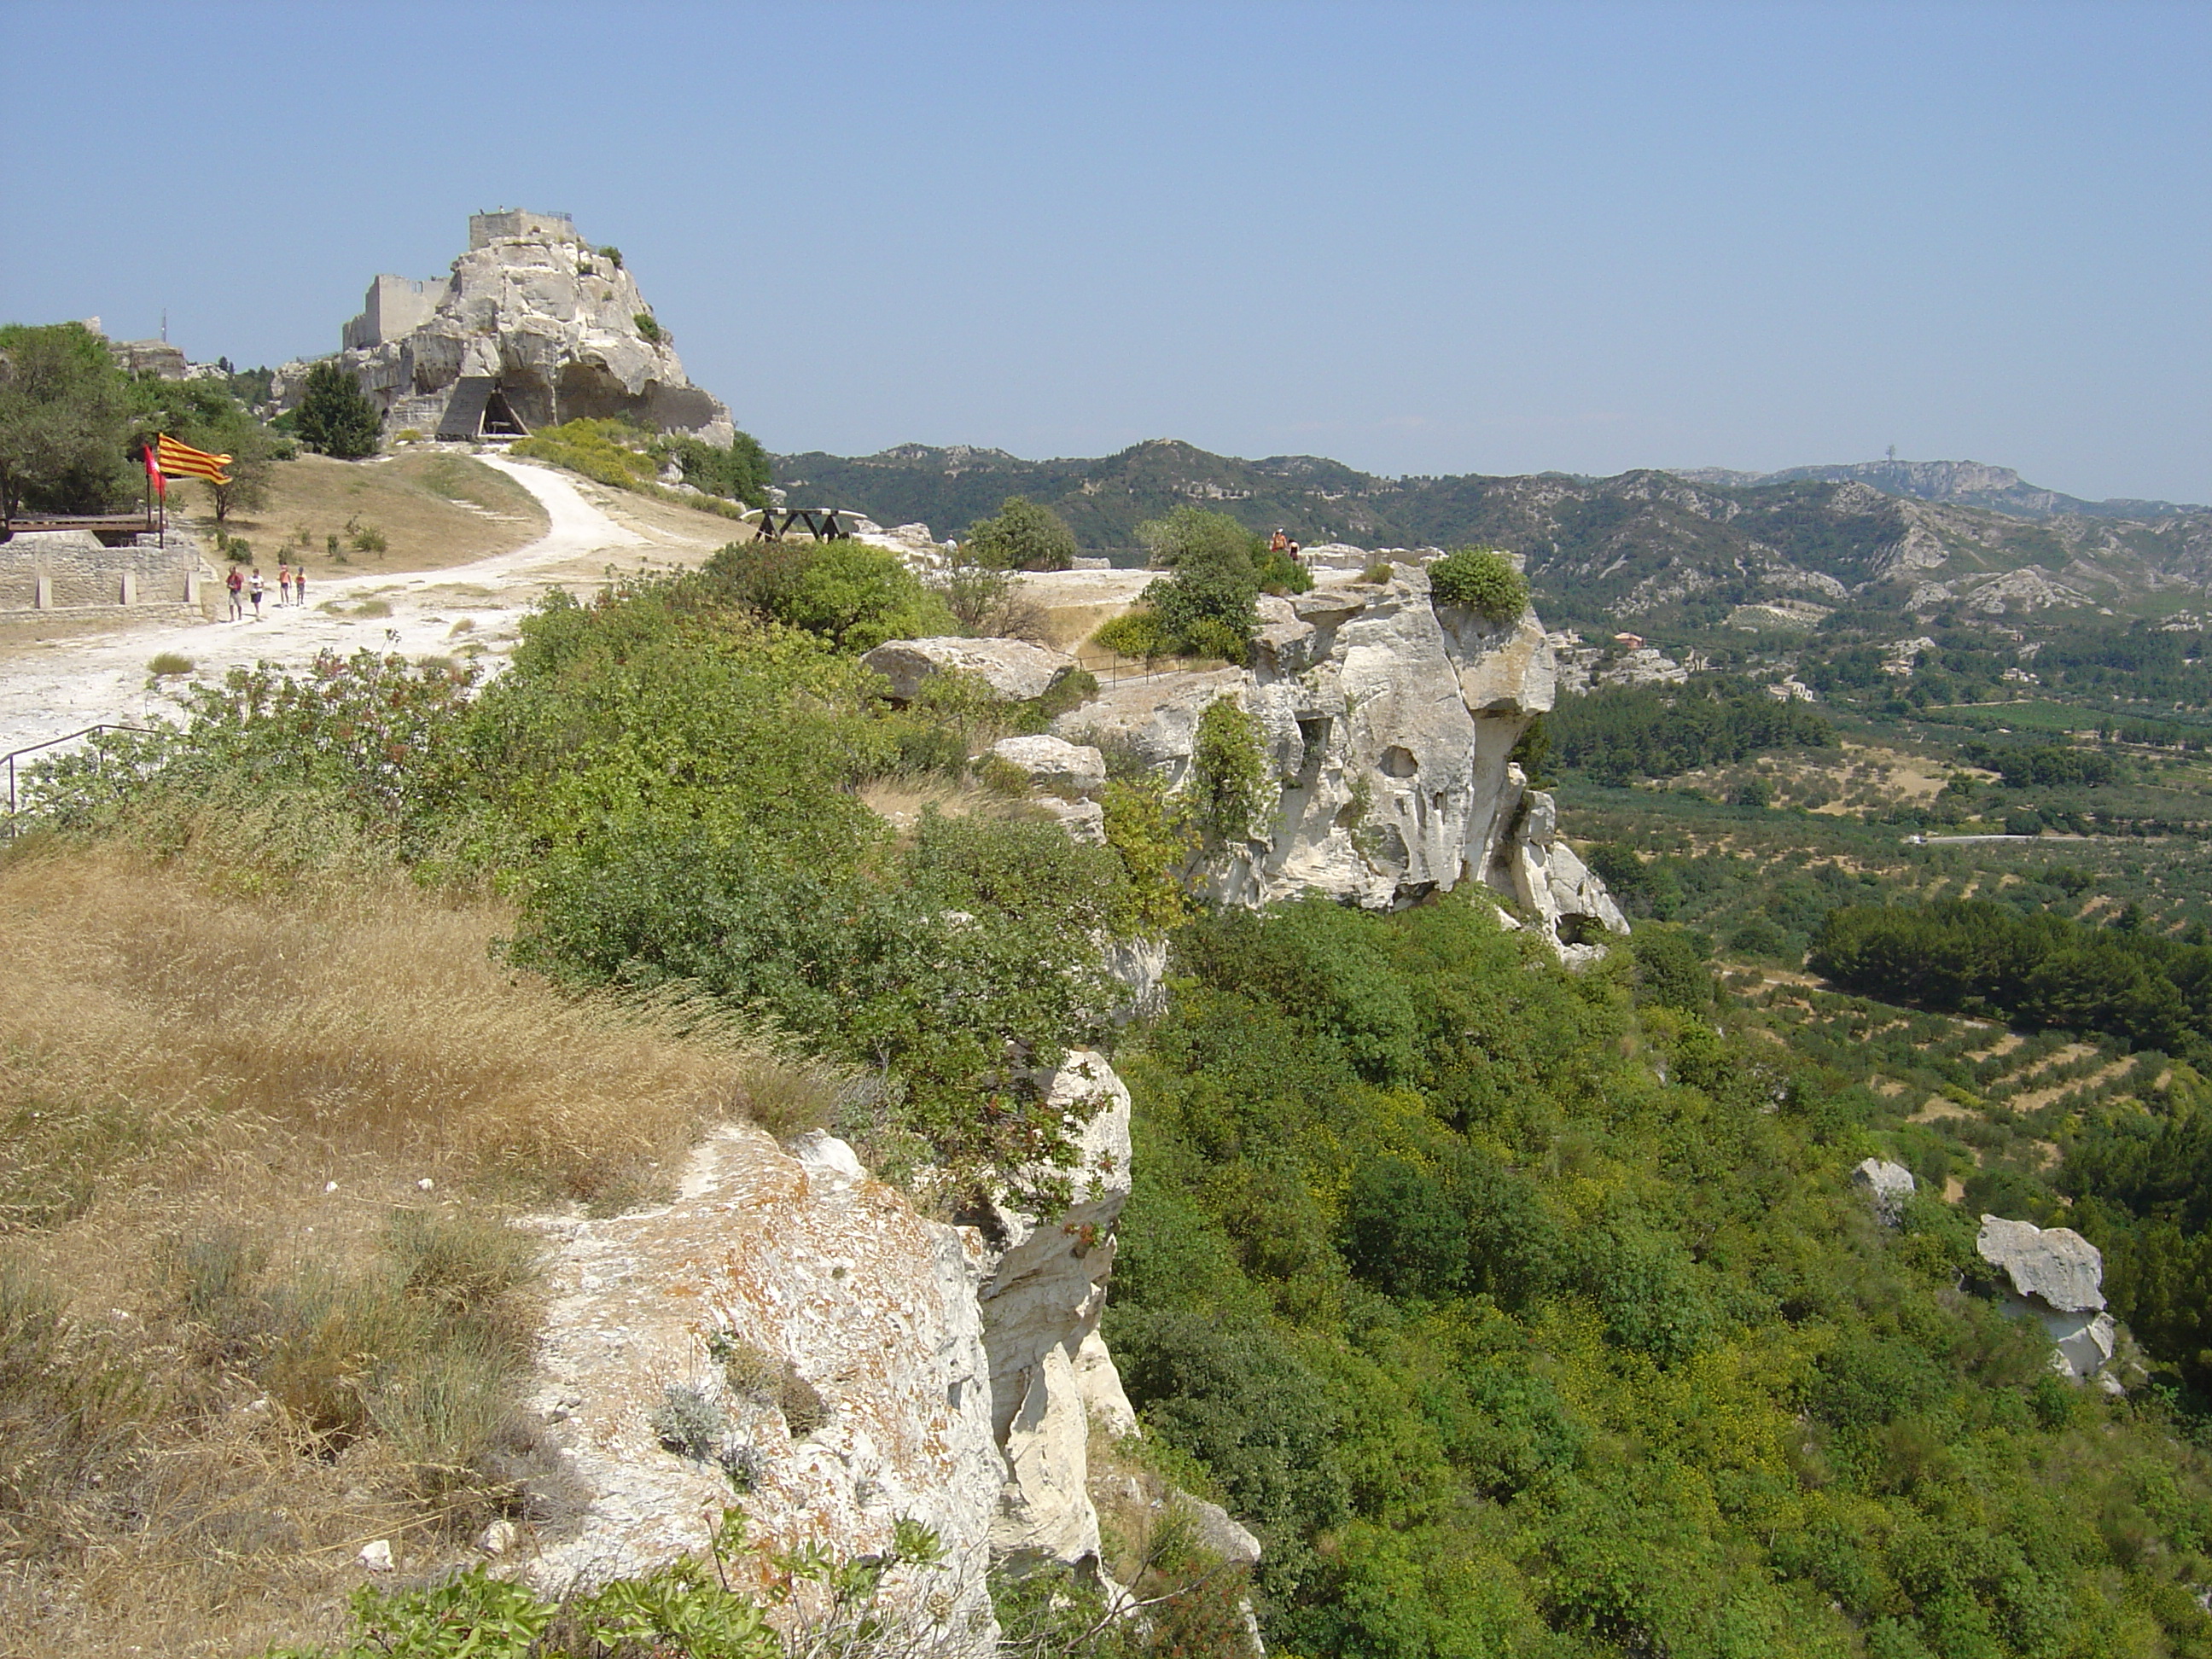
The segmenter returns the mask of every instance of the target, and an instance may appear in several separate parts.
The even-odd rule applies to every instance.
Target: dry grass
[[[269,502],[249,518],[234,515],[228,529],[248,542],[270,580],[280,556],[307,563],[312,592],[314,579],[371,572],[408,572],[446,568],[520,548],[545,533],[549,519],[533,496],[511,478],[464,454],[418,450],[356,463],[308,455],[277,466]],[[354,550],[349,524],[377,528],[390,544],[385,554]],[[327,537],[337,534],[347,562],[335,562],[326,553]]]
[[[331,1636],[363,1541],[389,1537],[405,1571],[457,1559],[470,1528],[498,1508],[530,1518],[531,1434],[505,1405],[535,1325],[526,1259],[498,1217],[561,1200],[611,1207],[653,1194],[704,1122],[744,1109],[754,1089],[775,1127],[819,1121],[838,1079],[775,1062],[678,1006],[647,1014],[573,999],[497,964],[489,947],[509,919],[497,904],[440,898],[370,865],[276,872],[231,860],[49,844],[0,860],[0,1654],[255,1653],[270,1643]]]

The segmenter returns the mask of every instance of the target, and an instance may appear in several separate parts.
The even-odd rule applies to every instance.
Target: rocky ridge
[[[1959,599],[2006,616],[2050,605],[2129,610],[2178,587],[2212,587],[2212,510],[2136,501],[2084,502],[2022,483],[2010,471],[1966,463],[1905,463],[1801,469],[1770,475],[1638,470],[1601,479],[1563,474],[1378,477],[1313,456],[1243,460],[1158,439],[1099,459],[1021,460],[998,452],[903,447],[856,459],[816,453],[775,458],[778,479],[810,503],[856,508],[887,521],[923,520],[958,530],[1018,492],[1060,511],[1087,550],[1134,551],[1136,524],[1189,501],[1215,506],[1262,532],[1279,525],[1309,545],[1340,539],[1372,546],[1493,544],[1523,552],[1540,602],[1556,620],[1586,626],[1602,617],[1784,629],[1813,626],[1830,607],[1894,583],[1923,588],[1911,607],[1930,614]],[[2041,570],[2051,587],[1981,592],[1995,576]]]
[[[1375,908],[1394,908],[1473,882],[1511,900],[1567,962],[1585,963],[1602,954],[1601,936],[1628,930],[1613,898],[1559,835],[1553,797],[1532,787],[1511,755],[1523,732],[1554,700],[1557,676],[1553,645],[1532,611],[1504,624],[1431,599],[1423,554],[1404,554],[1379,583],[1343,565],[1322,564],[1310,592],[1264,599],[1252,667],[1153,675],[1119,683],[1054,720],[1054,734],[1077,746],[1125,748],[1177,787],[1189,777],[1200,719],[1213,702],[1227,696],[1249,713],[1260,732],[1274,802],[1252,835],[1204,865],[1201,874],[1216,900],[1258,906],[1311,892]]]

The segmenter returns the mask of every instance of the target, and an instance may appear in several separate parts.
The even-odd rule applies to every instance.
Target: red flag
[[[156,494],[166,496],[166,479],[158,464],[154,448],[150,444],[145,447],[146,468],[149,481]]]

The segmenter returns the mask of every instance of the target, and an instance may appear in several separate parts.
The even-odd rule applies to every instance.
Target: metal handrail
[[[149,732],[153,729],[113,721],[95,724],[70,733],[21,748],[0,757],[7,767],[7,830],[10,839],[15,835],[19,811],[16,762],[21,757],[106,731]]]
[[[1182,655],[1152,658],[1129,658],[1110,652],[1094,655],[1079,650],[1073,653],[1075,665],[1109,685],[1152,679],[1193,671],[1197,664],[1219,659]]]

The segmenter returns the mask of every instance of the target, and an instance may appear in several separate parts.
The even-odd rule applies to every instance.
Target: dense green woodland
[[[627,582],[584,604],[556,595],[528,620],[511,669],[489,684],[386,658],[325,659],[305,681],[247,672],[201,692],[181,729],[104,738],[99,762],[61,762],[41,775],[40,804],[58,834],[121,835],[264,873],[353,857],[399,860],[425,881],[499,887],[520,908],[512,957],[566,981],[737,1011],[852,1072],[836,1124],[882,1169],[955,1207],[1062,1144],[1028,1068],[1078,1041],[1110,1044],[1136,1102],[1137,1164],[1106,1327],[1156,1461],[1253,1525],[1268,1551],[1250,1588],[1273,1652],[1318,1656],[2212,1656],[2212,1472],[2191,1401],[2191,1257],[2205,1236],[2203,1124],[2190,1072],[2021,1194],[2051,1215],[2063,1195],[2106,1241],[2162,1380],[2118,1401],[2051,1376],[2038,1333],[2001,1317],[1978,1275],[1969,1212],[1923,1198],[1885,1231],[1845,1183],[1850,1165],[1875,1152],[1926,1161],[1931,1146],[1847,1070],[1854,1047],[1770,1041],[1757,1014],[1716,987],[1697,933],[1650,922],[1604,967],[1577,977],[1465,894],[1380,916],[1309,900],[1261,915],[1194,908],[1171,883],[1236,782],[1237,731],[1188,801],[1132,775],[1109,791],[1107,846],[1085,848],[1012,805],[894,835],[857,797],[872,782],[957,779],[995,732],[1042,725],[1048,706],[996,709],[955,681],[911,708],[891,707],[856,650],[917,593],[874,566],[763,567],[736,553],[698,574]],[[1166,927],[1176,966],[1167,1013],[1116,1032],[1095,940]],[[1224,1581],[1199,1573],[1151,1632],[1121,1631],[1116,1651],[1236,1653]],[[1850,938],[1857,879],[1802,872],[1807,936]],[[2193,975],[2190,949],[2087,939],[2021,919],[2033,938]],[[1048,1632],[1069,1606],[1006,1586],[1007,1617]],[[1692,872],[1721,860],[1666,864],[1683,908]],[[1782,815],[1713,806],[1748,829]]]

